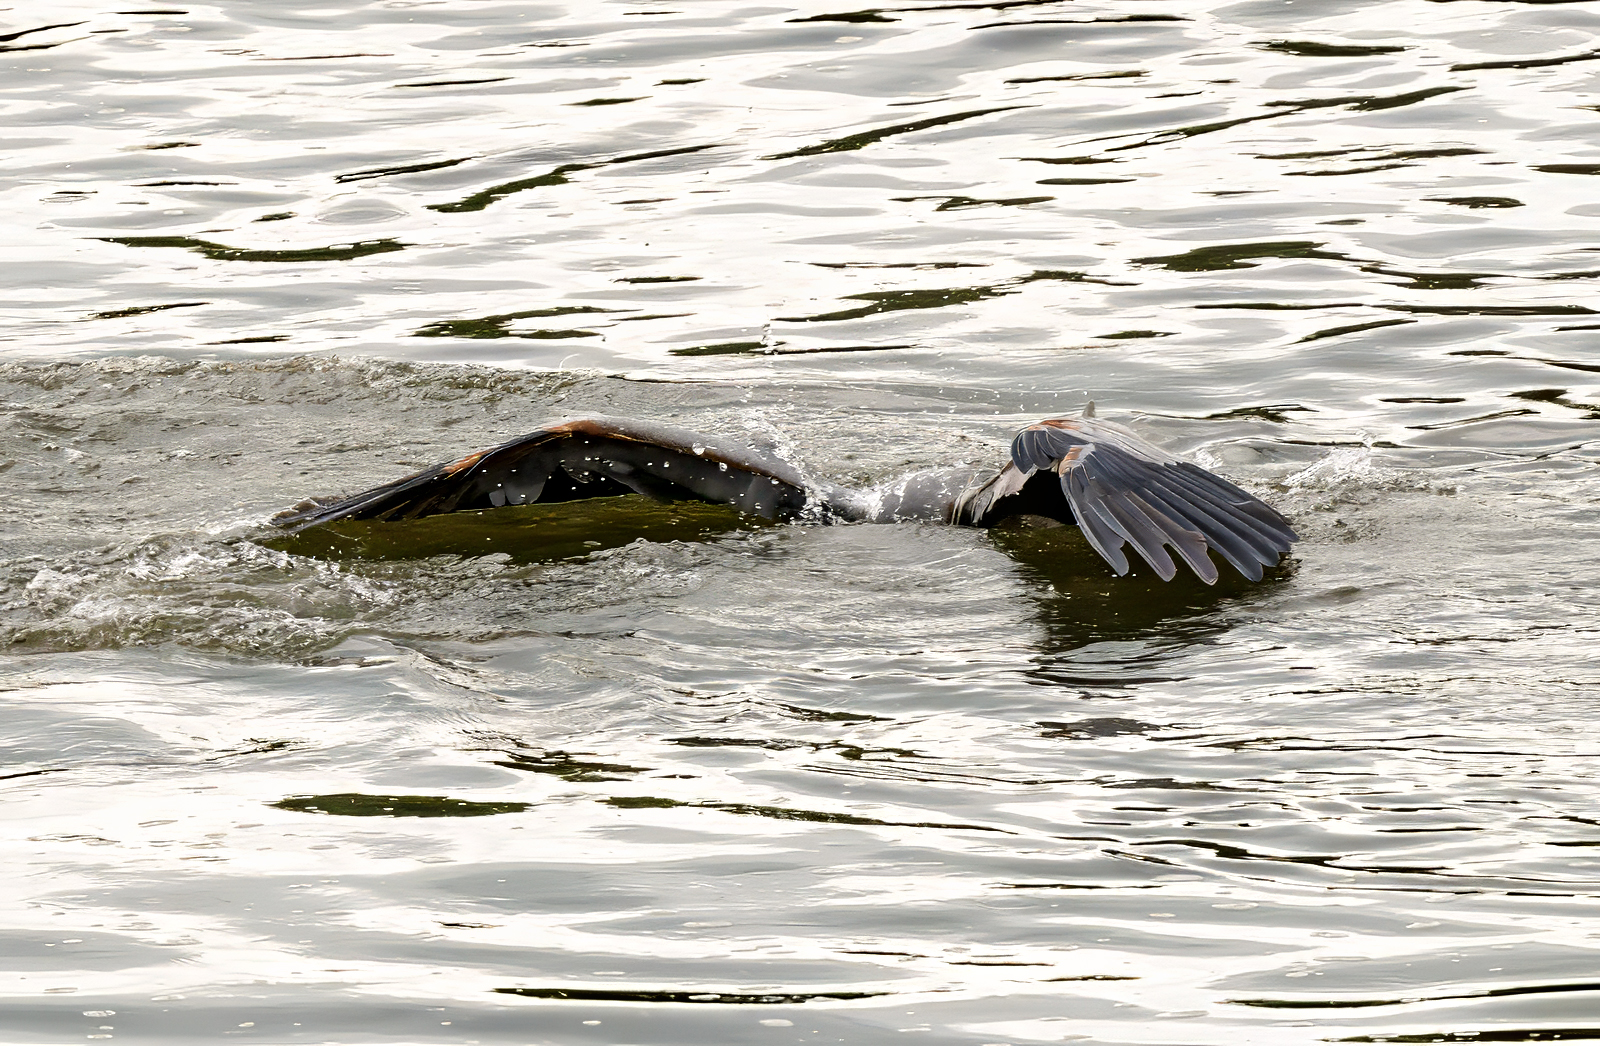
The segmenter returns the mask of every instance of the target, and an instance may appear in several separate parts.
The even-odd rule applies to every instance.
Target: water
[[[1600,121],[1595,2],[1537,2],[832,4],[404,2],[360,6],[27,4],[7,8],[0,458],[0,614],[4,811],[0,1033],[5,1042],[693,1043],[814,1042],[1292,1044],[1330,1041],[1515,1042],[1600,1038],[1595,623]],[[758,525],[716,508],[605,504],[427,521],[319,543],[274,540],[261,521],[307,495],[349,491],[584,410],[661,419],[774,447],[817,477],[866,484],[921,467],[998,462],[1014,429],[1096,399],[1100,412],[1230,475],[1290,515],[1306,540],[1264,584],[1114,577],[1073,532]]]

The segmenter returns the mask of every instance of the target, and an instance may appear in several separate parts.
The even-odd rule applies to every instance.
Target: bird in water
[[[1283,516],[1241,488],[1152,444],[1121,425],[1094,417],[1092,403],[1079,417],[1046,419],[1023,428],[1012,441],[1009,461],[997,470],[963,467],[916,472],[884,485],[861,491],[813,481],[776,455],[735,442],[660,423],[596,415],[552,422],[527,435],[420,471],[351,497],[306,501],[272,520],[291,533],[339,520],[405,520],[429,515],[637,494],[661,501],[695,500],[730,505],[742,513],[780,522],[922,522],[986,528],[1027,515],[1076,526],[1119,576],[1131,570],[1122,546],[1128,545],[1165,581],[1178,572],[1172,552],[1208,585],[1219,580],[1213,551],[1245,577],[1257,582],[1299,538]]]

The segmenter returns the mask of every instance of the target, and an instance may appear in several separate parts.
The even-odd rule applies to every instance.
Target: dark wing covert
[[[806,507],[809,489],[797,469],[775,456],[741,444],[666,425],[601,415],[549,423],[536,431],[483,451],[438,464],[351,497],[302,506],[274,518],[273,523],[292,532],[341,519],[401,520],[442,513],[640,493],[662,501],[699,500],[728,504],[746,513],[776,520],[795,519]]]

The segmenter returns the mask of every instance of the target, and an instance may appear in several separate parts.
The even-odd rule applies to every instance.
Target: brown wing
[[[601,416],[552,422],[534,432],[489,449],[431,467],[353,496],[319,503],[278,515],[272,522],[293,532],[341,519],[409,519],[433,514],[638,493],[660,500],[699,500],[728,504],[744,512],[770,519],[792,519],[804,510],[811,492],[797,469],[782,460],[754,448],[672,426]]]
[[[1215,583],[1219,574],[1207,551],[1214,550],[1248,579],[1260,580],[1265,566],[1274,565],[1299,537],[1281,515],[1241,488],[1148,442],[1122,426],[1089,417],[1045,420],[1030,426],[1013,438],[1011,463],[982,490],[971,496],[966,512],[977,525],[990,525],[1018,512],[1030,512],[1077,524],[1085,537],[1120,576],[1130,569],[1121,547],[1128,543],[1162,578],[1169,581],[1177,571],[1169,547],[1206,583]]]

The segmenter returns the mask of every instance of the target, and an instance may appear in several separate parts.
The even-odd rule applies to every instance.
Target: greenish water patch
[[[1335,1038],[1329,1043],[1556,1043],[1562,1041],[1600,1039],[1600,1028],[1494,1028],[1488,1032],[1415,1032],[1410,1035],[1353,1035],[1348,1038]],[[1455,0],[1431,0],[1435,3],[1453,3]],[[1549,0],[1549,3],[1562,3],[1564,0]],[[1539,0],[1524,0],[1529,3],[1535,3]],[[1577,0],[1565,0],[1573,4]]]
[[[457,337],[479,339],[512,338],[549,339],[572,337],[599,337],[597,332],[582,330],[513,330],[510,325],[519,320],[583,314],[602,314],[616,311],[594,306],[561,306],[474,318],[436,321],[426,324],[412,334],[417,337]]]
[[[774,525],[755,517],[744,517],[731,507],[694,502],[660,503],[635,495],[561,503],[508,506],[491,510],[452,513],[401,521],[342,520],[284,536],[262,535],[258,544],[296,555],[339,561],[354,560],[402,561],[444,556],[480,556],[502,553],[515,562],[528,563],[580,558],[600,550],[623,546],[638,540],[700,542],[751,529]]]
[[[698,281],[704,278],[697,276],[636,276],[632,277],[621,277],[612,282],[631,284],[660,284]]]
[[[1010,22],[985,23],[971,26],[971,30],[1033,26],[1034,25],[1082,25],[1144,23],[1175,23],[1192,21],[1192,19],[1172,15],[1154,14],[1128,14],[1130,15],[1102,16],[1084,19],[1034,19]]]
[[[1513,398],[1527,401],[1547,403],[1573,410],[1584,412],[1584,420],[1600,420],[1600,404],[1590,403],[1569,398],[1567,394],[1569,390],[1561,388],[1515,391],[1508,394]]]
[[[1230,302],[1226,303],[1201,303],[1190,306],[1195,309],[1207,310],[1218,309],[1237,309],[1267,311],[1309,311],[1342,308],[1380,308],[1384,306],[1361,302],[1334,302],[1310,304],[1270,302]]]
[[[425,172],[453,167],[473,159],[469,156],[446,160],[373,168],[336,175],[334,181],[340,183],[346,183],[400,175]]]
[[[1552,164],[1534,165],[1532,169],[1547,173],[1585,175],[1600,175],[1600,164],[1585,164]]]
[[[1356,175],[1417,166],[1416,164],[1400,163],[1388,163],[1341,169],[1329,169],[1312,171],[1286,172],[1286,176],[1297,176],[1318,177]]]
[[[499,77],[464,79],[441,80],[395,84],[394,88],[423,88],[457,86],[466,86],[507,81],[514,78],[508,76]]]
[[[925,130],[977,118],[991,114],[1029,107],[1020,104],[967,111],[864,131],[793,150],[764,157],[769,160],[787,159],[829,153],[859,150],[889,137]]]
[[[1029,672],[1048,685],[1100,688],[1108,678],[1076,668],[1070,653],[1103,642],[1139,641],[1153,630],[1199,638],[1205,634],[1210,616],[1229,600],[1261,592],[1260,584],[1248,581],[1224,563],[1215,586],[1208,586],[1184,570],[1168,583],[1137,564],[1129,575],[1115,578],[1106,564],[1097,557],[1078,528],[1009,526],[988,531],[988,540],[1014,564],[1019,576],[1038,588],[1041,595],[1035,612],[1054,652]],[[1265,572],[1268,589],[1294,577],[1293,559]]]
[[[1172,336],[1177,332],[1135,329],[1120,331],[1108,334],[1096,336],[1099,340],[1126,340],[1156,338]]]
[[[71,41],[59,41],[47,44],[30,44],[11,46],[9,42],[32,34],[60,28],[70,28],[88,23],[80,21],[72,23],[58,23],[30,29],[16,31],[0,35],[0,52],[19,52],[49,49]]]
[[[1543,67],[1590,61],[1600,58],[1600,51],[1589,51],[1573,55],[1541,58],[1501,60],[1454,64],[1450,67],[1450,71],[1488,70],[1495,69],[1522,69]]]
[[[932,822],[897,822],[850,814],[798,809],[787,807],[731,802],[690,802],[650,796],[616,796],[602,800],[605,804],[622,809],[657,809],[680,808],[707,809],[747,816],[757,816],[779,820],[867,826],[904,827],[1003,832],[1000,828],[975,824]]]
[[[1265,998],[1231,999],[1224,1000],[1227,1004],[1274,1009],[1338,1009],[1379,1007],[1454,1000],[1496,998],[1536,995],[1600,992],[1600,982],[1578,982],[1535,985],[1523,985],[1435,995],[1408,995],[1404,997],[1364,999],[1306,999],[1290,1000]]]
[[[1410,47],[1398,45],[1346,45],[1294,40],[1277,40],[1257,43],[1253,45],[1264,50],[1304,57],[1362,57],[1396,53],[1406,51]]]
[[[54,29],[75,27],[80,25],[87,24],[85,20],[71,23],[55,23],[43,26],[0,34],[0,43],[7,43],[35,33],[48,31]]]
[[[1058,177],[1037,180],[1037,184],[1044,185],[1094,185],[1127,183],[1136,180],[1131,178],[1084,178]]]
[[[832,742],[799,740],[788,738],[766,738],[703,736],[688,736],[669,739],[669,743],[682,747],[697,748],[755,748],[772,751],[784,751],[802,749],[817,751],[831,747]]]
[[[384,238],[319,248],[301,249],[261,249],[235,248],[188,236],[125,236],[121,237],[96,237],[102,241],[137,247],[178,248],[191,250],[210,260],[293,263],[349,260],[379,254],[401,251],[409,245],[391,238]]]
[[[1593,315],[1596,311],[1585,306],[1569,305],[1527,306],[1481,306],[1473,305],[1451,306],[1429,306],[1382,304],[1379,308],[1410,313],[1459,316],[1471,315],[1480,316],[1546,316]]]
[[[1005,80],[1006,84],[1027,84],[1047,82],[1101,80],[1110,79],[1137,78],[1147,75],[1144,70],[1119,70],[1097,73],[1075,74],[1035,77],[1014,78]]]
[[[1532,409],[1523,408],[1497,411],[1431,424],[1416,424],[1405,426],[1409,429],[1417,431],[1439,431],[1459,428],[1507,418],[1535,415],[1540,412]]]
[[[894,202],[916,202],[926,200],[943,200],[935,210],[945,211],[986,206],[1022,206],[1051,201],[1054,196],[1037,196],[990,199],[981,199],[965,196],[933,196],[894,197]]]
[[[1299,259],[1310,258],[1334,260],[1344,260],[1346,255],[1321,250],[1323,243],[1314,241],[1276,241],[1271,242],[1219,245],[1197,248],[1176,255],[1150,256],[1132,259],[1135,264],[1152,265],[1179,272],[1203,272],[1256,267],[1250,262],[1255,259]]]
[[[1318,177],[1356,175],[1415,166],[1411,161],[1432,158],[1483,154],[1485,150],[1457,147],[1432,148],[1376,152],[1372,150],[1356,149],[1295,154],[1265,155],[1261,158],[1280,159],[1313,158],[1332,155],[1354,156],[1368,153],[1355,161],[1359,166],[1316,170],[1284,172],[1286,176]]]
[[[1521,201],[1508,197],[1484,196],[1465,196],[1461,197],[1435,197],[1423,198],[1428,202],[1438,202],[1475,209],[1496,208],[1511,208],[1525,206]]]
[[[1250,406],[1242,407],[1206,415],[1206,420],[1225,420],[1239,418],[1254,418],[1284,425],[1292,420],[1287,414],[1295,412],[1316,413],[1314,409],[1300,404],[1290,403]]]
[[[971,268],[988,267],[988,263],[957,262],[953,260],[940,262],[807,262],[813,266],[832,269],[913,269],[929,271],[958,268]]]
[[[1585,306],[1567,305],[1533,306],[1493,306],[1481,305],[1431,306],[1354,302],[1345,301],[1312,304],[1261,302],[1198,303],[1189,307],[1199,310],[1233,309],[1271,311],[1310,311],[1328,309],[1368,308],[1416,314],[1456,316],[1476,315],[1489,316],[1553,316],[1594,315],[1596,311]],[[1499,350],[1462,350],[1483,354],[1505,354]]]
[[[1137,976],[1126,975],[1090,974],[1085,975],[1044,978],[1045,983],[1075,982],[1080,981],[1094,982],[1099,981],[1127,981],[1141,979]],[[1009,887],[1013,884],[1003,884]]]
[[[988,2],[937,4],[924,6],[865,9],[853,12],[830,13],[806,17],[787,19],[791,23],[823,22],[862,23],[893,23],[901,20],[885,16],[886,12],[905,13],[917,13],[942,11],[1001,10],[1022,7],[1054,5],[1060,0],[992,0]]]
[[[1360,148],[1340,148],[1342,149],[1319,150],[1284,153],[1255,154],[1257,158],[1268,159],[1301,159],[1322,158],[1330,156],[1343,156],[1365,151]]]
[[[1480,288],[1484,280],[1509,278],[1500,274],[1463,272],[1419,273],[1373,264],[1360,266],[1361,271],[1377,275],[1399,277],[1410,282],[1395,285],[1405,289],[1422,290],[1471,290]]]
[[[687,357],[700,356],[751,354],[770,352],[770,347],[764,341],[735,341],[702,345],[668,350],[670,355]]]
[[[1286,110],[1279,112],[1271,112],[1178,127],[1157,132],[1138,141],[1110,147],[1107,151],[1125,151],[1150,146],[1167,144],[1176,141],[1224,130],[1258,121],[1273,119],[1288,115],[1297,110]],[[1123,137],[1123,134],[1108,137]]]
[[[499,184],[472,194],[458,201],[451,203],[425,205],[428,209],[445,213],[463,213],[483,210],[490,204],[513,194],[535,188],[569,184],[567,175],[595,168],[600,164],[566,164],[559,166],[544,174]]]
[[[1297,110],[1347,106],[1358,111],[1380,111],[1415,104],[1445,94],[1468,90],[1464,85],[1447,85],[1384,96],[1376,95],[1337,96],[1328,98],[1275,101],[1264,103],[1270,107],[1279,107]]]
[[[1463,86],[1441,86],[1390,96],[1362,95],[1315,99],[1272,101],[1264,104],[1274,111],[1179,127],[1158,132],[1133,142],[1111,147],[1107,151],[1123,151],[1155,145],[1161,145],[1258,121],[1271,119],[1317,108],[1346,106],[1359,111],[1375,111],[1413,104],[1439,95],[1469,89]],[[1115,139],[1124,135],[1108,136]]]
[[[1297,343],[1303,343],[1315,341],[1387,327],[1414,323],[1418,321],[1407,319],[1388,319],[1328,328],[1316,331],[1299,339]]]
[[[292,796],[268,805],[278,809],[343,816],[384,817],[473,817],[522,812],[533,804],[522,802],[479,802],[455,799],[445,796],[415,795],[371,795],[359,793],[334,793],[336,794]]]
[[[123,318],[148,314],[173,309],[198,307],[210,304],[209,302],[181,302],[177,303],[143,306],[134,306],[120,309],[98,312],[91,315],[90,319],[106,319]]]
[[[883,15],[882,10],[874,9],[855,12],[848,12],[816,15],[802,18],[796,18],[785,20],[792,23],[820,22],[863,23],[892,23],[900,20]]]
[[[865,306],[808,316],[778,317],[778,322],[820,322],[857,319],[888,312],[936,308],[973,303],[1012,294],[1025,285],[1039,281],[1095,283],[1110,285],[1121,285],[1074,270],[1035,270],[1031,273],[998,284],[959,288],[890,290],[842,296],[842,300],[868,302]],[[858,348],[898,348],[908,346],[863,346]]]
[[[844,300],[864,301],[868,304],[859,307],[808,316],[779,317],[780,322],[821,322],[857,319],[888,312],[939,308],[982,301],[1016,292],[1012,290],[989,286],[964,288],[884,291],[842,296]]]
[[[909,349],[918,347],[913,343],[863,344],[815,346],[803,348],[783,348],[784,341],[769,342],[737,342],[670,350],[668,354],[676,356],[696,356],[754,354],[777,355],[809,355],[835,353],[875,352]]]
[[[1075,156],[1058,158],[1046,157],[1025,157],[1019,158],[1027,162],[1037,162],[1055,165],[1086,165],[1122,162],[1113,158],[1088,156]]]
[[[530,329],[510,333],[505,336],[534,340],[567,340],[597,337],[601,336],[599,332],[583,329]]]
[[[627,775],[646,772],[652,768],[582,759],[563,751],[554,751],[536,755],[510,753],[506,759],[494,761],[496,765],[516,770],[545,774],[575,783],[617,782],[631,779]]]
[[[1463,147],[1439,147],[1432,148],[1391,151],[1372,157],[1376,160],[1401,159],[1410,159],[1472,155],[1487,155],[1487,151],[1478,149]]]
[[[1040,721],[1034,724],[1040,728],[1040,736],[1053,739],[1086,740],[1109,737],[1147,735],[1159,730],[1169,729],[1169,725],[1149,723],[1124,717],[1101,716],[1067,722],[1049,721]]]
[[[789,704],[779,704],[778,706],[794,717],[806,721],[829,722],[889,722],[888,717],[823,709],[810,708]]]
[[[460,200],[450,203],[425,205],[427,209],[445,213],[459,213],[481,211],[493,203],[508,196],[530,189],[568,184],[570,174],[616,165],[666,157],[691,154],[719,147],[715,144],[702,145],[653,151],[598,161],[562,164],[543,174],[498,184],[476,192]]]
[[[700,989],[688,990],[649,990],[550,988],[495,988],[494,992],[539,999],[660,1003],[718,1004],[755,1004],[764,1005],[797,1004],[818,1000],[844,1001],[877,997],[893,993],[884,991],[792,992],[768,993],[712,992]]]
[[[617,105],[642,100],[642,96],[634,97],[603,97],[568,103],[573,106],[584,107],[595,107]]]

